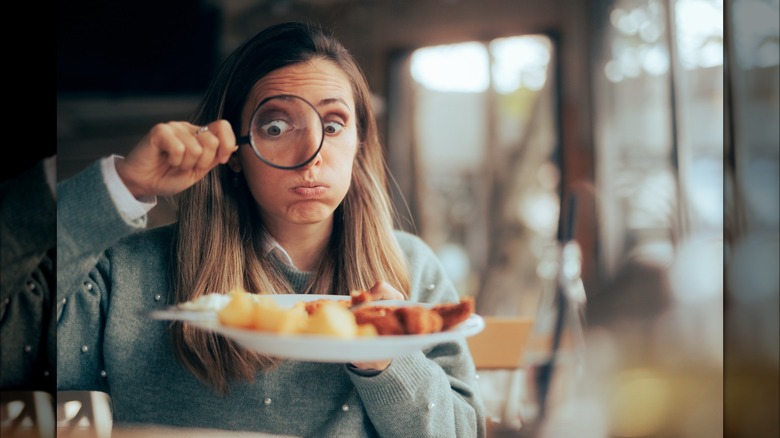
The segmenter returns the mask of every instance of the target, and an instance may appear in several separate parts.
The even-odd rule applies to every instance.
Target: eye
[[[265,137],[272,138],[279,137],[284,134],[292,130],[292,126],[284,120],[272,120],[261,124],[256,128],[256,132],[261,135]]]
[[[325,133],[330,135],[337,134],[340,132],[344,129],[344,125],[340,123],[331,121],[327,121],[325,122],[324,123],[324,129]]]

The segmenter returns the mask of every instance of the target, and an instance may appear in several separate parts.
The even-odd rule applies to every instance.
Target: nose
[[[320,165],[322,161],[322,159],[321,150],[316,153],[316,154],[313,159],[308,162],[299,168],[299,169],[306,170]]]
[[[304,138],[300,139],[305,143],[305,156],[310,158],[314,154],[312,159],[302,166],[304,169],[312,167],[322,162],[321,151],[324,141],[324,129],[318,113],[316,119],[312,119],[308,123],[309,128],[305,130]]]
[[[298,169],[311,167],[321,160],[319,153],[321,149],[324,138],[324,132],[321,124],[315,124],[310,123],[302,129],[293,130],[286,145],[290,149],[284,149],[288,154],[286,160],[289,164],[287,169]]]

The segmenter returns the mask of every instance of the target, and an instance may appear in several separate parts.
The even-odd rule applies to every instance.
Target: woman
[[[111,394],[115,422],[260,431],[301,436],[414,436],[471,437],[484,435],[484,411],[475,380],[475,369],[464,342],[448,343],[404,357],[368,363],[332,364],[273,359],[241,348],[226,339],[188,326],[144,319],[143,314],[158,307],[192,300],[211,291],[228,291],[240,287],[255,293],[348,294],[351,289],[370,289],[376,298],[399,298],[436,303],[458,301],[458,296],[430,249],[416,237],[392,229],[392,211],[385,183],[385,170],[366,81],[351,55],[329,34],[314,26],[286,22],[266,29],[237,49],[227,60],[204,98],[193,123],[175,122],[156,125],[126,157],[109,157],[58,186],[58,239],[59,250],[58,389],[102,390]],[[308,162],[291,169],[278,169],[259,159],[252,147],[235,145],[256,123],[255,110],[267,97],[293,95],[312,103],[322,117],[322,147]],[[144,231],[145,215],[158,196],[180,194],[176,223]],[[275,134],[283,132],[285,125],[261,124]]]

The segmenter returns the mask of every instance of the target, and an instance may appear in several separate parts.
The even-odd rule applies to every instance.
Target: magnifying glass
[[[305,165],[314,159],[322,147],[324,139],[324,126],[320,114],[311,103],[300,97],[293,95],[276,95],[263,100],[254,111],[250,120],[248,135],[237,138],[237,145],[249,144],[257,157],[270,166],[280,169],[295,169]]]

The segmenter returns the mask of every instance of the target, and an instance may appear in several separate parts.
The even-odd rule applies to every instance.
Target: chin
[[[301,205],[295,207],[289,216],[291,222],[302,225],[307,224],[316,224],[325,221],[329,221],[333,219],[335,208],[329,208],[321,205],[317,206],[299,206]]]

